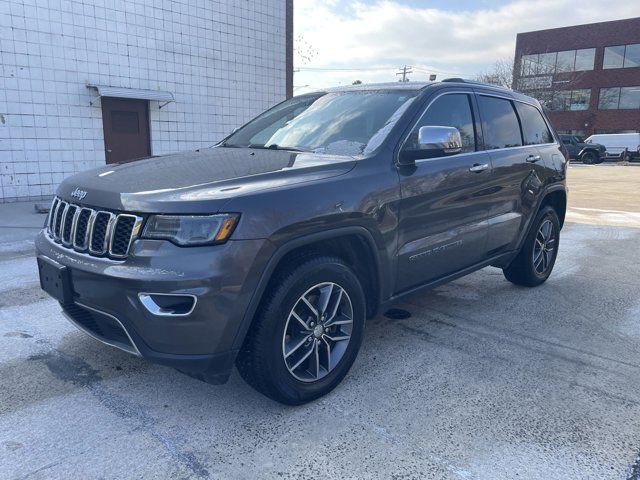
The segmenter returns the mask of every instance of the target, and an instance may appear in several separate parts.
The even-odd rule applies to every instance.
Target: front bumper
[[[63,306],[65,313],[78,327],[103,342],[141,356],[155,363],[167,365],[211,382],[220,383],[226,380],[235,360],[238,331],[263,268],[258,259],[268,242],[261,240],[230,241],[223,245],[192,248],[181,248],[165,241],[139,239],[133,243],[129,256],[123,261],[94,257],[60,246],[43,231],[36,238],[37,254],[69,268],[73,293],[73,305]],[[144,307],[139,297],[142,292],[192,295],[198,299],[189,315],[155,315]],[[125,331],[118,333],[118,324]]]

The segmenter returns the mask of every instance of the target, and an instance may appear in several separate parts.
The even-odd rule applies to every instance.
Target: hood
[[[65,200],[84,205],[109,209],[153,213],[215,213],[231,198],[266,189],[281,188],[298,183],[319,180],[348,172],[356,164],[354,157],[279,150],[216,147],[206,149],[154,157],[129,163],[114,164],[76,174],[64,180],[58,189],[58,195]]]

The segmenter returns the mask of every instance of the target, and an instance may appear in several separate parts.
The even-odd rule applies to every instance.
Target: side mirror
[[[444,126],[423,126],[418,130],[417,146],[406,148],[401,152],[400,159],[402,164],[409,164],[418,159],[440,157],[455,154],[462,152],[462,140],[461,135],[458,129],[454,127]]]

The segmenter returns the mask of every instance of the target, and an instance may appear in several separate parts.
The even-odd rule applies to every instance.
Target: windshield
[[[222,145],[228,147],[245,147],[302,150],[311,152],[350,155],[367,154],[379,146],[398,119],[417,95],[418,91],[407,91],[389,90],[387,91],[371,91],[341,92],[303,96],[290,99],[267,111],[231,135]]]
[[[583,138],[579,136],[575,136],[574,138],[576,141],[576,142],[580,143],[584,143],[584,139]]]

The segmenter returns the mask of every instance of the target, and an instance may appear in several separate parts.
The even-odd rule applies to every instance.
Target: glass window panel
[[[634,86],[632,87],[622,87],[620,93],[619,109],[636,109],[640,108],[640,86]]]
[[[626,48],[624,62],[624,68],[635,67],[640,67],[640,44],[634,44],[632,45],[627,45]]]
[[[571,91],[558,91],[554,93],[552,103],[552,110],[557,111],[563,111],[567,110],[570,103],[571,97]]]
[[[604,55],[603,68],[606,69],[618,68],[622,68],[624,63],[624,59],[625,45],[615,46],[605,47]]]
[[[519,102],[514,102],[520,118],[525,144],[530,145],[551,143],[553,139],[545,121],[539,111],[533,106]]]
[[[551,53],[543,53],[539,54],[539,70],[536,74],[545,74],[554,73],[555,69],[556,60],[557,52],[553,52]]]
[[[483,127],[485,146],[488,149],[506,148],[522,145],[522,139],[518,119],[511,101],[495,97],[479,96],[478,101],[483,123]]]
[[[556,65],[556,72],[570,72],[574,70],[575,58],[576,52],[577,51],[573,50],[558,52],[557,56]]]
[[[600,88],[599,105],[598,109],[617,109],[619,101],[620,94],[620,90],[619,86],[614,88]]]
[[[579,110],[586,110],[589,108],[590,96],[591,92],[590,89],[580,89],[578,90],[573,90],[571,93],[571,102],[568,109],[574,111]]]
[[[522,58],[522,76],[527,76],[536,75],[539,68],[538,61],[538,54],[534,54],[532,55],[524,55]]]
[[[595,52],[595,48],[588,49],[582,49],[576,50],[575,71],[593,70],[594,66]]]
[[[469,95],[465,94],[449,94],[441,97],[436,100],[431,104],[410,135],[405,145],[405,150],[419,150],[418,139],[418,133],[421,126],[449,126],[457,128],[461,135],[463,152],[472,152],[476,150],[475,127],[470,102]]]

